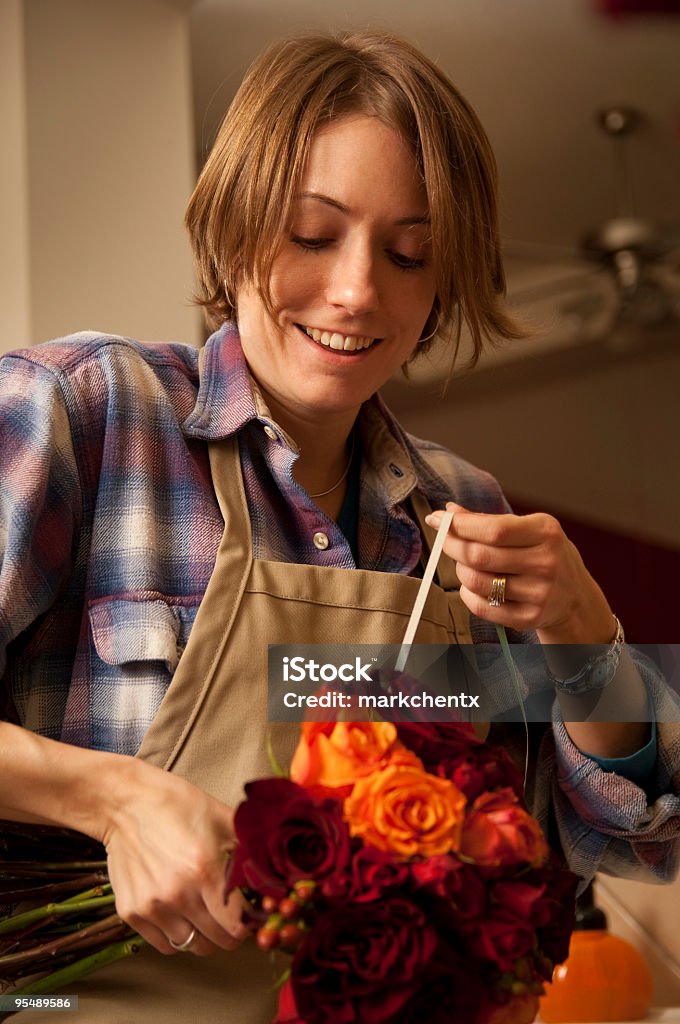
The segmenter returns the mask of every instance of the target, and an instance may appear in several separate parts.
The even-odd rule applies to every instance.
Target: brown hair
[[[518,338],[524,335],[502,306],[505,283],[499,244],[496,165],[488,139],[474,111],[443,73],[411,44],[388,34],[364,33],[335,37],[310,35],[287,39],[271,46],[249,69],[225,117],[185,213],[201,284],[199,300],[211,328],[235,317],[236,291],[243,280],[257,283],[268,311],[272,312],[268,283],[272,264],[289,218],[293,197],[297,193],[310,143],[317,129],[334,119],[353,112],[374,116],[398,132],[411,145],[424,181],[430,216],[438,295],[422,335],[449,333],[458,349],[462,324],[466,323],[473,341],[475,363],[486,339]]]

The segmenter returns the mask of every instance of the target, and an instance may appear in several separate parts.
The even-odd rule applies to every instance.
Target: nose
[[[348,240],[336,251],[336,257],[330,270],[327,288],[327,300],[331,305],[342,307],[353,315],[357,315],[375,312],[379,304],[379,292],[374,254],[368,242],[357,240],[353,241]]]

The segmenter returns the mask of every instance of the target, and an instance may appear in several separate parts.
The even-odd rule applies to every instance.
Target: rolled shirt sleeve
[[[587,881],[597,872],[659,883],[671,881],[677,873],[680,862],[680,708],[676,697],[653,664],[631,650],[648,692],[656,733],[648,745],[629,758],[600,761],[577,748],[568,734],[557,700],[554,705],[552,733],[545,736],[544,766],[545,782],[551,776],[553,811],[561,843],[571,867]]]

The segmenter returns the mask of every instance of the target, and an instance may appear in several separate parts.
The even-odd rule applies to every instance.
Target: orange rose
[[[464,796],[452,782],[426,773],[420,765],[391,764],[383,770],[358,781],[351,794],[345,801],[344,810],[351,834],[359,836],[366,842],[404,858],[444,854],[457,849],[459,845],[466,801]]]
[[[521,806],[515,793],[508,787],[495,792],[482,794],[474,802],[464,824],[460,849],[461,854],[483,867],[494,867],[525,863],[535,867],[543,864],[548,855],[548,847],[538,822]]]
[[[420,761],[398,741],[395,725],[385,722],[336,722],[324,723],[304,722],[300,739],[291,765],[290,776],[293,781],[317,794],[343,799],[350,793],[356,780],[365,776],[384,766],[395,758],[420,765]]]

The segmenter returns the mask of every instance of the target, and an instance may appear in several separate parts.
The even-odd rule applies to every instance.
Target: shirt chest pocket
[[[187,640],[190,624],[185,613],[192,609],[180,608],[161,600],[135,600],[111,598],[90,605],[89,613],[91,633],[94,647],[99,658],[109,666],[120,666],[137,662],[159,661],[163,663],[170,673],[174,671]]]
[[[138,600],[114,597],[92,603],[89,608],[90,642],[90,718],[93,730],[92,743],[100,748],[118,751],[136,749],[159,708],[188,639],[199,606],[178,605],[162,599]]]

